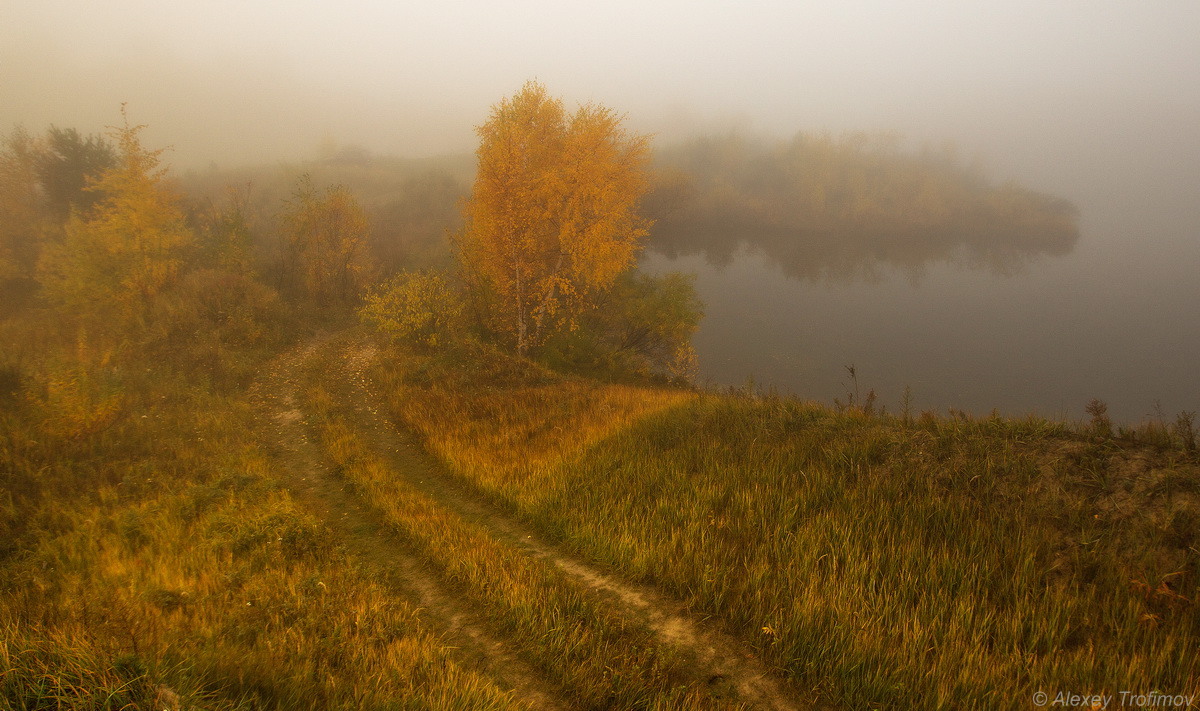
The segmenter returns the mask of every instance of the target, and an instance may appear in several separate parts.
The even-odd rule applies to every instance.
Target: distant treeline
[[[245,190],[260,241],[260,252],[267,261],[280,250],[272,241],[279,204],[292,192],[296,178],[307,173],[317,185],[342,185],[354,195],[369,217],[370,229],[367,241],[370,252],[386,274],[401,268],[443,266],[450,260],[446,234],[461,227],[460,203],[469,193],[475,170],[473,155],[467,154],[415,159],[373,155],[363,149],[350,146],[325,159],[236,169],[213,168],[185,173],[180,182],[191,203],[201,209],[206,204],[220,204],[231,184]]]
[[[1008,272],[1037,254],[1061,255],[1070,251],[1078,237],[1077,209],[1064,199],[1042,194],[1012,182],[995,185],[976,168],[962,163],[951,148],[903,151],[894,134],[797,134],[790,140],[771,143],[732,135],[703,137],[659,152],[657,184],[645,204],[646,213],[657,221],[651,237],[654,247],[669,254],[705,253],[713,263],[726,263],[742,242],[761,250],[795,276],[813,278],[822,276],[849,277],[870,272],[879,262],[915,269],[930,261],[955,260]]]

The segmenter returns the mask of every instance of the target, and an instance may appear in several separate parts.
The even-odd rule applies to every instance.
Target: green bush
[[[703,304],[695,294],[694,275],[678,273],[654,275],[631,271],[622,274],[600,301],[597,308],[574,329],[554,334],[539,353],[541,359],[552,367],[608,378],[626,376],[664,376],[672,380],[693,381],[696,376],[696,361],[691,339],[703,315]]]
[[[465,304],[461,296],[440,273],[430,270],[403,271],[366,295],[365,304],[359,313],[361,319],[395,340],[428,349],[435,349],[448,344],[460,333],[464,324]]]

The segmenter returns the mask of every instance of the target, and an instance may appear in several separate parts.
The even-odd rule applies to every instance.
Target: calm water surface
[[[794,278],[751,243],[743,241],[728,264],[715,267],[700,253],[669,258],[651,247],[642,258],[644,270],[694,272],[707,314],[694,341],[701,360],[701,380],[714,385],[744,385],[750,377],[758,385],[829,403],[854,387],[844,366],[855,365],[861,394],[874,389],[883,405],[895,412],[908,386],[914,408],[944,411],[951,407],[982,415],[995,410],[1008,415],[1036,414],[1073,420],[1085,418],[1084,407],[1094,397],[1105,401],[1114,420],[1132,422],[1153,418],[1160,409],[1171,421],[1180,410],[1200,410],[1200,228],[1200,212],[1187,205],[1169,219],[1138,221],[1136,212],[1109,205],[1082,209],[1081,238],[1068,256],[1034,256],[1013,274],[937,261],[914,268],[875,263],[856,278]]]

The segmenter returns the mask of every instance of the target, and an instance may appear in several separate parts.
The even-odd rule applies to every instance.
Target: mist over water
[[[927,261],[899,263],[864,255],[860,270],[825,270],[817,277],[782,262],[755,244],[752,234],[716,264],[704,252],[670,257],[652,247],[643,258],[643,268],[656,272],[677,270],[697,273],[697,289],[708,308],[695,342],[701,361],[701,378],[713,384],[742,386],[750,379],[759,386],[825,402],[844,401],[855,386],[844,366],[855,366],[861,398],[872,388],[889,411],[897,411],[906,387],[911,389],[913,408],[945,411],[951,407],[976,414],[1039,415],[1079,420],[1089,399],[1104,399],[1114,420],[1133,422],[1200,408],[1200,376],[1195,369],[1200,348],[1200,233],[1197,207],[1176,201],[1166,216],[1160,203],[1148,215],[1146,202],[1132,196],[1126,203],[1081,204],[1081,235],[1075,247],[1064,255],[1030,254],[1013,268],[1000,269],[993,263],[932,256]]]

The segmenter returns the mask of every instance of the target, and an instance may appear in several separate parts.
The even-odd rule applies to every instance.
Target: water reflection
[[[1014,276],[1033,260],[1043,257],[1060,257],[1071,253],[1079,239],[1078,230],[1073,227],[1040,234],[1003,225],[981,228],[971,232],[930,231],[923,234],[906,234],[894,232],[820,232],[715,222],[700,222],[667,218],[656,223],[649,247],[671,259],[687,256],[702,256],[709,265],[718,268],[730,265],[738,252],[747,249],[762,255],[789,277],[806,280],[877,281],[892,270],[898,270],[915,283],[921,280],[931,263],[947,263],[963,268],[984,270],[999,276]]]
[[[806,250],[803,261],[786,263],[761,239],[723,240],[721,252],[647,250],[640,266],[650,272],[683,271],[697,274],[696,288],[707,308],[695,341],[703,380],[714,386],[741,386],[750,378],[760,385],[827,403],[846,398],[846,365],[855,364],[862,389],[875,388],[881,402],[894,412],[910,387],[915,408],[945,412],[952,407],[984,416],[994,410],[1017,417],[1032,412],[1051,417],[1084,418],[1083,408],[1092,397],[1107,401],[1115,421],[1134,422],[1154,417],[1159,405],[1169,418],[1180,411],[1200,409],[1200,379],[1194,366],[1194,354],[1200,351],[1200,323],[1192,306],[1200,301],[1200,283],[1192,266],[1200,263],[1200,239],[1158,239],[1173,248],[1151,250],[1107,234],[1082,242],[1063,258],[1035,258],[1056,252],[1025,250],[1018,273],[971,269],[925,253],[906,262],[920,265],[922,278],[914,283],[903,259],[876,257],[873,266],[858,253],[843,251],[845,262],[819,257],[821,250]],[[874,274],[873,280],[832,278],[838,264],[853,265],[855,275]]]
[[[1097,189],[1081,179],[1071,193],[1083,207],[1012,184],[995,185],[944,153],[901,154],[883,139],[799,135],[788,143],[756,144],[733,137],[702,139],[660,157],[659,177],[645,207],[656,221],[641,267],[651,272],[693,272],[706,315],[695,338],[702,378],[713,385],[741,386],[748,381],[826,403],[847,398],[847,365],[855,365],[863,392],[872,388],[893,412],[911,387],[914,407],[945,412],[952,407],[976,414],[1040,415],[1081,419],[1092,397],[1106,401],[1114,421],[1136,422],[1200,409],[1200,375],[1194,360],[1200,349],[1200,279],[1200,202],[1173,187],[1198,185],[1194,170],[1166,181],[1155,166],[1155,181],[1124,181],[1119,190]],[[1081,176],[1098,168],[1078,167]]]
[[[974,165],[963,164],[951,148],[901,151],[895,135],[851,133],[839,137],[801,132],[786,141],[753,140],[736,135],[702,137],[663,152],[658,158],[658,172],[644,209],[656,221],[650,246],[667,256],[703,255],[711,266],[724,266],[744,246],[766,256],[789,276],[809,280],[877,280],[887,268],[896,268],[918,281],[929,264],[942,261],[1010,276],[1039,256],[1068,254],[1079,240],[1078,211],[1071,202],[1012,183],[994,184]]]

